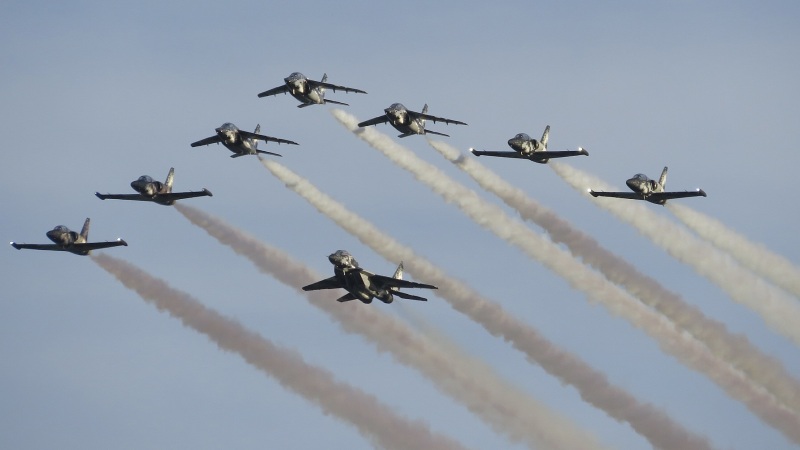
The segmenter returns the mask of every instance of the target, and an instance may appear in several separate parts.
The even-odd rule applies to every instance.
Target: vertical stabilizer
[[[174,168],[170,168],[169,172],[165,181],[165,192],[168,193],[172,192],[172,189],[174,177]]]
[[[260,124],[257,124],[257,125],[254,131],[255,134],[260,134]],[[256,149],[258,148],[258,144],[259,140],[258,139],[254,139],[253,142],[254,147],[252,148]]]
[[[540,141],[541,146],[546,150],[549,137],[550,126],[548,125],[547,125],[544,131]]]
[[[84,242],[88,242],[88,237],[90,226],[90,218],[86,218],[85,222],[81,231],[80,236],[83,238]]]
[[[427,114],[428,110],[428,106],[427,103],[426,103],[423,108],[421,112],[423,114]]]
[[[403,262],[401,261],[396,270],[393,276],[393,278],[398,279],[403,279],[403,273],[404,269],[403,266]],[[391,290],[397,290],[400,288],[394,287],[391,288]]]
[[[659,184],[663,190],[665,187],[667,177],[668,167],[665,166],[660,176],[659,180]]]
[[[323,74],[323,76],[321,80],[322,83],[323,81],[323,83],[327,81],[327,74],[325,74],[327,73]]]

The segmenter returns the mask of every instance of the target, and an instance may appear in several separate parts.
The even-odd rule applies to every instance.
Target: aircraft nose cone
[[[626,181],[626,185],[632,190],[637,191],[638,189],[638,184],[639,186],[638,180],[636,180],[632,178],[633,179],[629,179]]]

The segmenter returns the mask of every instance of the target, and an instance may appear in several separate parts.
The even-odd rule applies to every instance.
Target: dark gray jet
[[[610,197],[641,200],[645,200],[655,204],[664,205],[670,199],[702,196],[706,198],[707,194],[699,188],[694,191],[666,192],[665,186],[668,168],[665,166],[658,181],[652,180],[643,174],[637,174],[626,181],[626,185],[634,192],[606,192],[590,190],[590,194],[595,197]]]
[[[413,135],[433,134],[448,137],[450,135],[425,129],[425,121],[430,120],[434,122],[442,122],[448,124],[468,125],[466,123],[434,116],[427,114],[428,106],[426,103],[421,112],[410,111],[400,103],[394,103],[384,110],[385,114],[381,116],[359,123],[358,127],[365,127],[388,122],[395,128],[402,133],[398,137],[402,138]]]
[[[371,303],[373,298],[377,298],[386,303],[392,303],[394,296],[405,299],[425,301],[428,299],[399,291],[400,288],[413,288],[438,289],[435,286],[402,280],[403,270],[402,261],[393,276],[389,277],[374,274],[360,268],[357,262],[347,251],[340,250],[328,256],[329,261],[334,265],[334,276],[303,287],[303,290],[308,291],[326,289],[344,289],[349,292],[338,299],[339,303],[357,299],[367,304]]]
[[[27,249],[57,251],[65,251],[84,256],[89,254],[93,250],[112,247],[129,245],[123,239],[119,238],[115,241],[107,242],[99,242],[91,243],[87,242],[90,224],[90,219],[86,218],[81,233],[79,234],[62,225],[57,226],[46,233],[47,237],[55,244],[20,244],[13,242],[9,243],[16,249]]]
[[[306,107],[311,105],[328,103],[349,106],[347,103],[325,99],[325,90],[330,89],[335,92],[338,90],[346,92],[361,93],[366,94],[366,91],[327,83],[327,74],[324,74],[321,81],[316,81],[308,79],[301,73],[295,72],[284,78],[285,86],[280,86],[257,94],[259,98],[275,95],[289,93],[295,98],[301,102],[298,108]]]
[[[281,156],[280,154],[259,150],[257,149],[258,141],[283,143],[297,145],[297,143],[293,141],[266,136],[260,134],[260,123],[255,129],[253,133],[238,129],[233,123],[225,123],[215,130],[217,135],[206,138],[191,144],[191,147],[195,147],[207,145],[215,143],[221,143],[227,148],[234,153],[230,158],[235,158],[247,155],[266,154]]]
[[[212,196],[211,192],[204,188],[202,191],[188,192],[180,192],[176,193],[172,192],[172,188],[174,177],[174,168],[170,168],[168,175],[164,183],[154,180],[149,176],[143,175],[129,184],[139,194],[101,194],[97,191],[95,195],[102,200],[109,199],[144,201],[150,201],[159,204],[169,206],[174,204],[176,200],[205,196]]]
[[[541,139],[538,141],[530,137],[528,134],[520,133],[508,140],[508,145],[514,150],[513,152],[489,151],[483,151],[470,148],[470,151],[477,156],[487,156],[522,159],[527,159],[537,163],[545,164],[552,158],[559,158],[583,155],[588,155],[587,151],[580,146],[577,151],[548,151],[547,148],[550,126],[548,125],[545,129]]]

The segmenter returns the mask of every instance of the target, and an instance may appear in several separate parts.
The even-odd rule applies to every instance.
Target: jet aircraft
[[[589,190],[590,194],[595,197],[610,197],[641,200],[645,200],[655,204],[664,205],[670,199],[701,196],[705,197],[708,195],[701,189],[697,189],[693,191],[665,192],[665,187],[668,168],[665,166],[658,181],[650,179],[643,174],[637,174],[626,181],[626,185],[634,192],[606,192]]]
[[[295,98],[301,102],[298,108],[306,107],[311,105],[328,103],[349,106],[347,103],[326,99],[324,98],[326,89],[330,89],[334,91],[340,90],[346,92],[361,93],[366,94],[366,91],[327,83],[327,74],[324,74],[321,81],[308,80],[302,73],[294,72],[284,79],[286,85],[273,88],[258,94],[259,98],[275,95],[282,93],[289,93]]]
[[[527,159],[537,163],[545,164],[552,158],[558,158],[582,155],[588,155],[588,151],[580,147],[575,151],[548,151],[547,148],[550,126],[548,125],[545,129],[541,139],[538,141],[532,138],[527,133],[520,133],[508,140],[508,145],[514,150],[513,152],[489,151],[483,151],[472,148],[469,150],[476,156],[487,156],[522,159]]]
[[[226,123],[215,129],[216,135],[198,141],[191,144],[191,148],[216,143],[221,143],[227,148],[234,153],[230,158],[235,158],[247,155],[266,154],[281,156],[280,154],[257,149],[258,141],[283,143],[297,145],[298,143],[288,140],[276,138],[259,134],[260,132],[260,123],[255,129],[253,133],[241,130],[232,123]]]
[[[9,243],[16,249],[27,249],[57,251],[65,251],[84,256],[89,254],[93,250],[112,247],[129,245],[123,239],[119,238],[115,241],[107,242],[99,242],[91,243],[87,242],[90,224],[90,219],[87,218],[80,233],[72,231],[64,225],[60,225],[51,230],[46,233],[47,237],[55,244],[21,244],[13,242]]]
[[[109,199],[144,201],[150,201],[162,205],[170,206],[174,204],[176,200],[205,196],[212,196],[211,192],[204,188],[202,191],[188,192],[180,192],[176,193],[172,192],[172,188],[174,176],[174,168],[171,168],[164,183],[154,180],[149,176],[143,175],[129,184],[139,194],[101,194],[97,191],[95,195],[102,200]]]
[[[428,301],[424,298],[402,292],[398,288],[414,288],[437,289],[435,286],[403,280],[403,264],[401,263],[392,277],[377,275],[360,268],[356,260],[346,250],[339,250],[327,257],[334,266],[334,276],[303,287],[303,290],[308,291],[326,289],[345,289],[348,293],[338,299],[339,303],[357,299],[367,304],[371,303],[374,297],[386,303],[392,303],[394,296],[405,299]]]
[[[448,137],[450,135],[425,129],[425,121],[430,120],[434,122],[443,122],[447,124],[451,124],[468,125],[464,122],[433,116],[427,114],[428,106],[426,103],[421,112],[416,112],[409,110],[403,105],[399,103],[395,103],[384,109],[385,114],[363,122],[358,124],[359,128],[388,122],[396,129],[402,133],[398,137],[402,138],[413,135],[433,134]]]

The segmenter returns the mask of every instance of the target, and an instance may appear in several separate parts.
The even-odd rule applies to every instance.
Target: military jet
[[[363,122],[358,124],[359,128],[388,122],[395,128],[402,133],[398,137],[403,138],[409,136],[416,135],[433,134],[448,137],[450,135],[425,129],[425,121],[430,120],[434,122],[442,122],[449,124],[468,125],[463,122],[438,117],[427,114],[428,108],[427,104],[424,105],[421,113],[408,110],[405,106],[399,103],[394,103],[384,110],[385,114]]]
[[[221,143],[227,148],[234,153],[230,158],[235,158],[247,155],[266,154],[281,156],[280,154],[257,149],[258,141],[283,143],[297,145],[297,143],[293,141],[266,136],[260,134],[260,124],[256,127],[254,132],[252,133],[241,130],[232,123],[226,123],[215,129],[216,135],[198,141],[191,144],[191,147],[195,147],[207,145],[214,143]]]
[[[330,89],[334,91],[340,90],[340,91],[366,94],[366,91],[327,83],[327,74],[324,74],[321,81],[308,80],[302,73],[294,72],[284,79],[286,85],[273,88],[258,94],[259,98],[276,95],[287,92],[302,103],[297,108],[301,108],[317,104],[323,104],[328,103],[349,106],[347,103],[326,99],[324,98],[326,89]]]
[[[643,174],[637,174],[626,181],[626,185],[634,192],[606,192],[589,190],[590,194],[595,197],[610,197],[641,200],[645,200],[655,204],[664,205],[670,199],[701,196],[706,197],[707,195],[703,190],[698,188],[694,191],[666,192],[665,187],[668,168],[665,166],[658,181],[652,180]]]
[[[101,194],[97,191],[95,195],[102,200],[109,199],[145,201],[150,201],[162,205],[171,206],[178,200],[203,196],[212,196],[212,193],[205,188],[201,191],[172,193],[172,188],[174,176],[174,168],[171,168],[164,183],[154,180],[149,176],[143,175],[129,184],[139,194]]]
[[[483,151],[470,148],[470,152],[477,156],[487,156],[522,159],[527,159],[537,163],[545,164],[552,158],[558,158],[582,155],[588,155],[587,151],[580,146],[577,151],[548,151],[547,148],[550,126],[548,125],[545,129],[541,139],[538,141],[532,138],[527,133],[520,133],[508,140],[508,145],[514,150],[513,152],[489,151]]]
[[[308,291],[326,289],[344,289],[349,292],[337,300],[341,303],[357,299],[367,304],[371,303],[373,298],[377,298],[386,303],[392,303],[394,296],[405,299],[428,301],[424,298],[402,292],[398,288],[414,288],[437,289],[435,286],[408,281],[402,279],[403,271],[402,261],[392,277],[377,275],[360,268],[357,262],[348,251],[339,250],[327,257],[334,266],[334,276],[303,287],[303,290]]]
[[[58,251],[65,251],[84,256],[89,254],[93,250],[112,247],[129,245],[123,239],[119,238],[115,241],[107,242],[99,242],[91,243],[87,242],[90,224],[90,219],[86,218],[81,233],[79,234],[62,225],[57,226],[46,233],[47,237],[55,244],[20,244],[13,242],[9,243],[16,249],[28,249]]]

